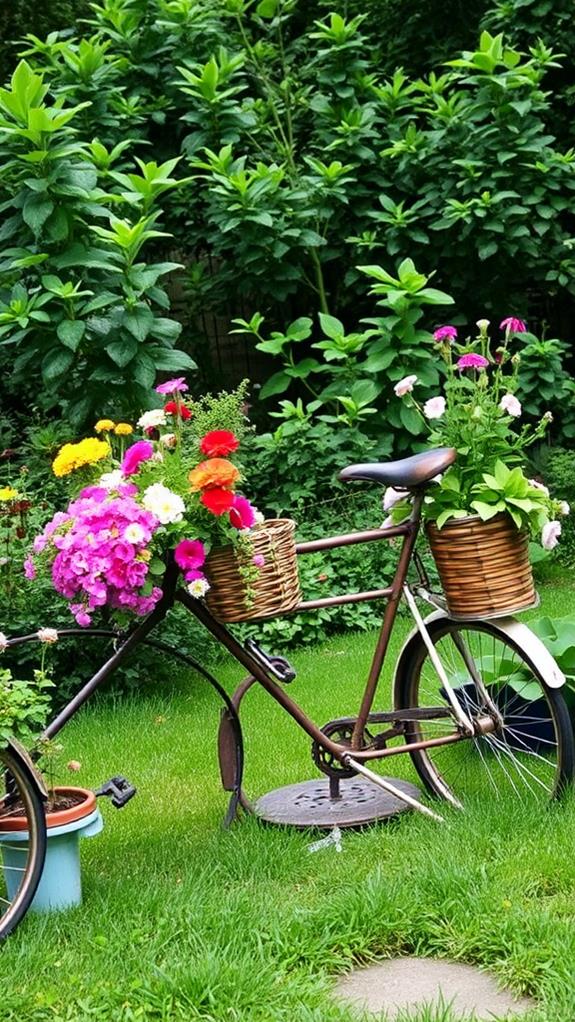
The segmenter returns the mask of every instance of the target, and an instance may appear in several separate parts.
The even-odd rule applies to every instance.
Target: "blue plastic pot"
[[[47,834],[48,838],[46,858],[40,882],[30,910],[43,913],[63,910],[82,904],[79,838],[95,836],[103,829],[103,820],[99,810],[95,808],[86,815],[58,826],[48,826]],[[0,834],[3,862],[5,867],[22,865],[21,847],[28,839],[28,831],[17,831]],[[15,895],[18,884],[18,873],[7,867],[4,872],[9,899]]]

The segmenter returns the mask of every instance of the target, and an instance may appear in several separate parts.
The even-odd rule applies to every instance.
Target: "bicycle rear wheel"
[[[12,747],[0,750],[0,940],[9,935],[24,916],[35,894],[42,872],[46,849],[46,828],[44,808],[40,792],[25,758]],[[10,829],[16,817],[19,831],[25,830],[29,833],[27,842],[10,840]]]
[[[418,774],[430,793],[460,806],[474,797],[504,798],[509,795],[530,802],[545,802],[560,795],[573,777],[575,763],[573,734],[566,704],[560,692],[548,686],[534,663],[494,622],[460,622],[441,618],[429,624],[430,635],[459,703],[471,720],[493,715],[478,685],[480,677],[497,711],[497,725],[493,731],[447,745],[414,750],[410,754]],[[428,650],[420,638],[399,666],[395,690],[396,709],[449,706],[447,696],[430,659]],[[439,738],[456,731],[454,716],[439,716],[435,719],[408,722],[405,738],[407,743]]]

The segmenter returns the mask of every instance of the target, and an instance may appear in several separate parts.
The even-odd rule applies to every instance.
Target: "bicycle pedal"
[[[96,797],[108,797],[114,807],[119,809],[124,807],[131,798],[136,794],[137,790],[125,777],[119,775],[111,778],[100,786],[95,792]]]
[[[282,656],[270,655],[264,650],[253,640],[250,639],[245,642],[245,649],[252,658],[262,667],[277,680],[283,683],[291,683],[296,677],[296,671],[286,658]]]

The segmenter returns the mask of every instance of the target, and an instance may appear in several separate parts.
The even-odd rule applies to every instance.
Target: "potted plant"
[[[0,742],[14,738],[30,746],[39,766],[49,781],[46,807],[47,849],[43,872],[31,906],[32,910],[39,912],[60,910],[80,904],[82,899],[79,848],[79,838],[95,835],[101,831],[103,824],[93,791],[68,785],[58,787],[54,783],[54,770],[62,749],[60,745],[36,737],[45,724],[50,705],[49,690],[53,685],[45,666],[46,647],[58,640],[54,629],[39,629],[38,636],[42,651],[40,668],[36,670],[32,681],[16,680],[8,669],[0,669]],[[25,817],[16,806],[0,817],[0,848],[8,899],[15,897],[19,881],[19,865],[22,861],[22,847],[28,840]],[[5,637],[0,633],[0,653],[9,645]],[[80,765],[71,761],[69,768],[76,771]]]
[[[421,406],[416,397],[417,375],[406,376],[395,387],[395,394],[410,403],[425,422],[431,446],[448,446],[457,449],[457,459],[429,491],[422,506],[426,529],[451,614],[459,617],[494,616],[535,605],[536,600],[528,548],[529,535],[538,536],[544,548],[553,549],[561,533],[560,517],[570,510],[565,502],[551,499],[547,488],[525,473],[525,449],[543,437],[552,417],[548,412],[534,425],[520,424],[523,409],[516,395],[520,355],[511,351],[513,338],[527,329],[523,321],[510,316],[500,324],[504,334],[499,344],[491,345],[488,320],[478,320],[478,337],[458,344],[456,327],[446,324],[434,332],[437,353],[443,362],[445,373],[444,394],[432,397]],[[405,493],[389,490],[383,500],[394,524],[404,519],[411,509]]]
[[[172,557],[183,575],[189,594],[198,599],[205,598],[212,612],[222,620],[239,620],[272,614],[295,606],[300,601],[293,521],[267,521],[238,489],[243,475],[236,455],[247,426],[244,413],[245,387],[232,394],[208,395],[198,401],[188,401],[186,380],[178,377],[157,386],[155,397],[162,404],[143,413],[135,426],[103,418],[94,424],[95,435],[64,446],[53,461],[54,474],[71,478],[74,496],[65,512],[58,512],[35,540],[24,569],[31,579],[40,570],[49,571],[56,591],[68,600],[72,613],[80,626],[90,626],[94,613],[104,606],[120,622],[131,614],[147,615],[162,596],[162,580],[168,559]]]

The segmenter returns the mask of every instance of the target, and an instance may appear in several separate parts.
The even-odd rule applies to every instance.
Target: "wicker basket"
[[[528,551],[528,535],[518,531],[511,518],[503,512],[485,523],[477,515],[450,521],[439,530],[434,523],[428,523],[426,529],[431,548],[440,577],[450,615],[460,618],[495,617],[537,605],[538,600],[534,586]]]
[[[293,609],[301,601],[297,561],[295,547],[295,522],[288,519],[272,519],[264,522],[253,534],[251,556],[262,555],[265,561],[252,588],[255,597],[247,603],[244,583],[240,573],[241,561],[236,550],[231,546],[217,548],[211,551],[205,563],[205,572],[210,584],[206,599],[209,610],[219,620],[225,622],[236,622],[273,616]]]

